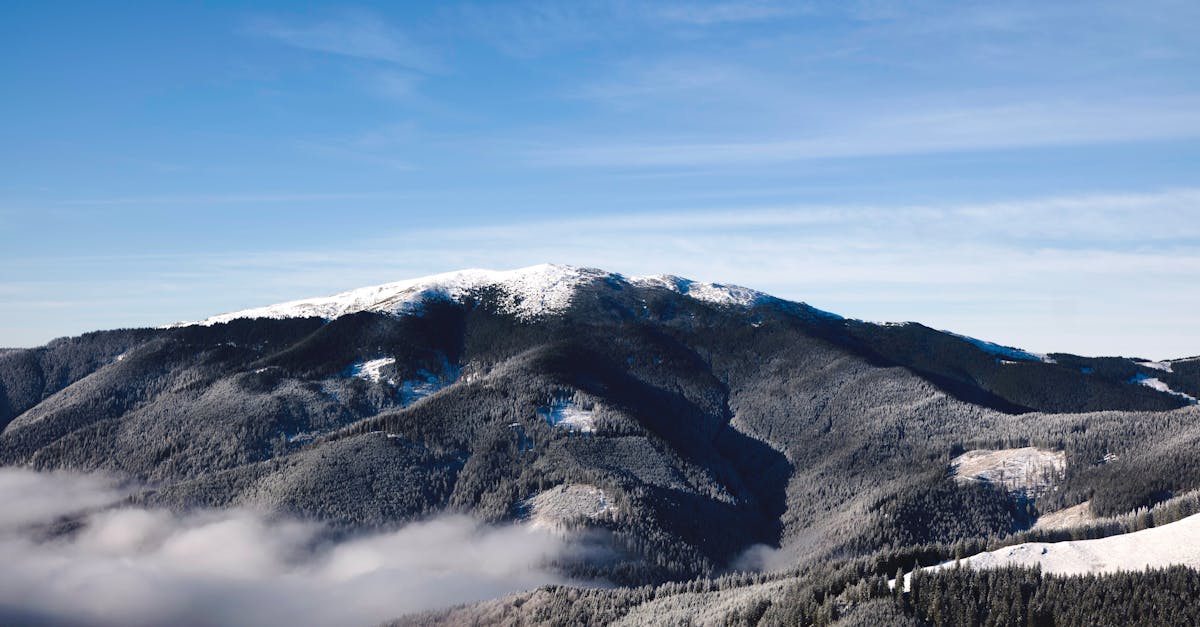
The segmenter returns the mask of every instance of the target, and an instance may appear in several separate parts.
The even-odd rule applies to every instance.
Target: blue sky
[[[0,20],[0,346],[27,346],[96,328],[150,325],[465,267],[513,268],[547,261],[743,284],[864,320],[912,320],[1034,350],[1170,357],[1200,354],[1200,40],[1200,4],[1193,2],[778,2],[650,3],[616,1],[324,5],[319,3],[3,3]]]

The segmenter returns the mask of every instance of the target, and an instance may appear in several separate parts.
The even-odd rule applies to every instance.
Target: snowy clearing
[[[563,530],[569,522],[583,519],[588,520],[595,520],[605,516],[614,516],[617,510],[603,490],[591,485],[577,484],[579,485],[560,485],[540,493],[521,503],[526,510],[528,523],[534,528],[557,530]]]
[[[1180,397],[1193,404],[1200,402],[1196,398],[1184,393],[1178,392],[1173,390],[1164,382],[1156,378],[1148,377],[1140,373],[1128,382],[1132,384],[1140,384],[1158,391]]]
[[[1089,503],[1085,501],[1077,505],[1043,515],[1038,518],[1032,528],[1036,530],[1044,530],[1067,529],[1083,526],[1097,519],[1090,511]]]
[[[406,380],[399,385],[402,404],[406,407],[423,398],[430,396],[443,389],[453,384],[456,380],[457,372],[448,369],[444,375],[435,374],[425,370],[421,370],[417,373],[422,378]]]
[[[1170,373],[1173,373],[1171,362],[1138,361],[1137,365]]]
[[[459,375],[459,369],[451,365],[443,356],[442,373],[436,373],[422,369],[417,371],[417,378],[397,382],[394,378],[383,378],[383,369],[396,363],[396,359],[392,357],[380,358],[354,364],[349,368],[349,375],[376,383],[384,382],[397,388],[401,403],[406,407],[421,399],[432,395],[456,382]]]
[[[1078,575],[1131,571],[1179,565],[1200,569],[1200,515],[1194,515],[1169,524],[1132,533],[1097,539],[1048,543],[1027,543],[978,554],[961,560],[961,566],[975,568],[997,568],[1009,566],[1039,566],[1043,572],[1067,575]],[[954,561],[921,569],[930,572],[954,567]],[[911,574],[905,574],[905,590],[909,587]]]
[[[1053,486],[1064,472],[1066,465],[1065,452],[1045,450],[1032,447],[1013,449],[989,450],[982,449],[969,451],[951,460],[950,467],[955,478],[960,481],[980,481],[1003,486],[1006,490],[1032,497],[1042,494]]]
[[[385,367],[394,364],[397,360],[393,357],[386,357],[358,363],[351,366],[350,371],[351,376],[367,380],[378,383],[382,380],[381,370]]]
[[[585,433],[591,433],[595,431],[594,415],[592,411],[581,408],[573,402],[565,400],[558,400],[548,407],[538,408],[538,415],[547,421],[550,426],[564,428]]]

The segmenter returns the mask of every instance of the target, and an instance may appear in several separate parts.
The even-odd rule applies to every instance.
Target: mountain
[[[1169,501],[1200,486],[1200,358],[1155,362],[1134,358],[1035,354],[911,323],[881,324],[853,320],[749,289],[670,276],[629,277],[594,269],[546,265],[505,272],[467,270],[231,313],[161,328],[102,331],[0,354],[0,465],[115,472],[142,482],[135,502],[175,509],[245,506],[321,521],[345,532],[392,527],[444,512],[600,534],[609,550],[604,559],[582,559],[560,565],[571,574],[630,586],[719,577],[754,564],[810,573],[832,563],[830,579],[894,575],[897,566],[924,565],[1031,531],[1039,519],[1084,503],[1093,517],[1116,516]],[[1056,459],[1012,486],[999,475],[956,475],[957,458],[972,451],[1032,448]],[[730,586],[773,586],[768,580],[726,580]]]

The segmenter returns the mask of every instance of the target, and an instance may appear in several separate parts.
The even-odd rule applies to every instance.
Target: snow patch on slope
[[[1156,378],[1148,377],[1143,374],[1139,373],[1128,383],[1140,384],[1158,391],[1180,397],[1192,404],[1198,404],[1198,399],[1187,394],[1175,391],[1169,387],[1166,383]]]
[[[522,502],[521,507],[525,510],[528,522],[531,527],[563,531],[570,522],[584,520],[594,520],[615,515],[617,510],[606,493],[600,488],[584,484],[560,485],[540,493]]]
[[[1137,365],[1144,367],[1163,371],[1169,373],[1173,373],[1172,364],[1169,362],[1141,361],[1137,361]]]
[[[402,405],[406,407],[421,399],[432,395],[456,382],[460,374],[460,369],[449,363],[445,356],[441,356],[442,365],[441,372],[437,373],[422,369],[417,371],[417,378],[397,382],[394,378],[383,378],[383,369],[396,363],[395,357],[386,357],[353,364],[348,371],[349,375],[375,383],[384,383],[397,388]]]
[[[1035,353],[1012,347],[1004,346],[976,338],[947,331],[943,332],[967,341],[989,354],[1010,360],[1042,362],[1047,363],[1057,363],[1045,354]]]
[[[386,366],[394,364],[397,360],[393,357],[386,357],[357,363],[351,366],[350,371],[351,376],[360,378],[378,383],[382,380],[381,370]]]
[[[591,433],[595,431],[594,415],[592,411],[581,408],[574,402],[567,400],[557,400],[549,406],[538,409],[538,415],[547,421],[550,426],[563,428],[584,433]]]
[[[440,375],[424,370],[418,370],[420,378],[407,380],[400,384],[401,403],[406,407],[451,385],[457,380],[457,371],[449,370]]]
[[[499,288],[501,294],[501,310],[523,319],[530,319],[563,311],[568,307],[577,287],[594,279],[608,275],[598,270],[558,265],[545,264],[511,271],[497,271],[474,269],[436,275],[347,291],[331,296],[310,298],[218,315],[198,322],[183,322],[168,326],[211,325],[246,318],[263,318],[276,319],[310,317],[329,319],[364,311],[393,314],[417,313],[426,300],[460,300],[474,290],[492,287]]]
[[[1011,566],[1039,566],[1043,572],[1068,575],[1076,575],[1132,571],[1178,565],[1200,568],[1200,513],[1169,524],[1126,534],[1097,539],[1048,543],[1026,543],[974,555],[961,561],[962,566],[974,568],[997,568]],[[954,567],[953,561],[922,569],[935,571]],[[905,585],[907,590],[909,578],[906,574]]]
[[[1069,529],[1083,526],[1097,519],[1091,512],[1089,502],[1086,501],[1077,505],[1039,516],[1032,528],[1036,530],[1046,530]]]
[[[1045,493],[1059,480],[1066,468],[1066,452],[1045,450],[1032,447],[1014,449],[989,450],[983,449],[969,451],[951,460],[950,467],[956,480],[967,482],[974,481],[998,485],[1010,492],[1032,497]]]

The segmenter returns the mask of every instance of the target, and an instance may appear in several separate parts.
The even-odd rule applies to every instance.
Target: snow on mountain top
[[[563,265],[544,264],[510,271],[470,269],[355,289],[330,296],[309,298],[217,315],[197,322],[182,322],[167,326],[212,325],[245,318],[262,318],[277,319],[307,317],[332,319],[345,315],[365,311],[403,315],[418,312],[422,303],[429,299],[459,300],[474,290],[487,287],[501,287],[501,310],[526,320],[563,311],[568,307],[578,287],[599,278],[614,278],[634,285],[665,288],[702,301],[723,305],[748,306],[770,299],[768,295],[748,288],[714,283],[702,283],[668,275],[626,277],[596,269]]]
[[[510,271],[472,269],[435,275],[346,291],[332,296],[303,299],[213,316],[202,321],[180,323],[171,326],[211,325],[243,318],[274,318],[318,317],[329,319],[364,311],[398,314],[416,313],[423,302],[430,299],[459,300],[473,290],[493,286],[503,287],[501,310],[525,319],[562,311],[568,306],[576,288],[584,283],[608,274],[598,270],[559,265],[543,264]]]
[[[625,277],[629,283],[643,287],[655,287],[666,288],[695,299],[720,305],[749,306],[771,299],[770,295],[748,288],[738,286],[715,283],[703,283],[672,275],[654,275]]]
[[[964,340],[974,345],[984,351],[990,354],[1018,361],[1039,361],[1047,363],[1056,363],[1053,359],[1044,354],[1035,353],[1012,347],[1004,346],[976,338],[947,331],[942,331]]]

